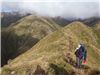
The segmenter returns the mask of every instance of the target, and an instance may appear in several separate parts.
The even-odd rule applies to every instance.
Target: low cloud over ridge
[[[64,0],[60,1],[60,0],[57,2],[55,1],[54,3],[53,1],[49,2],[43,1],[45,2],[41,2],[41,0],[38,0],[38,2],[32,2],[25,0],[21,0],[23,1],[12,2],[8,2],[6,1],[2,2],[2,11],[16,11],[18,10],[24,12],[22,11],[31,12],[29,11],[33,12],[32,11],[36,12],[41,15],[48,16],[53,16],[51,17],[60,16],[67,18],[66,17],[81,18],[86,18],[94,16],[99,16],[100,18],[100,8],[99,1],[97,2],[75,2],[75,0],[71,0],[74,2],[68,2],[67,0],[67,2]]]

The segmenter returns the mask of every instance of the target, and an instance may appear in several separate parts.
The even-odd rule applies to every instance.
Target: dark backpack
[[[81,46],[78,50],[77,48],[77,51],[75,53],[76,57],[79,57],[81,60],[83,57],[84,47]]]

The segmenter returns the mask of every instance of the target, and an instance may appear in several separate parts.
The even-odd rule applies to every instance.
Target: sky
[[[100,0],[3,0],[1,1],[10,2],[21,2],[19,1],[26,2],[63,2],[61,1],[66,2],[64,1],[71,2],[77,2],[75,1],[80,2],[98,2]]]
[[[6,11],[8,12],[13,11],[28,12],[33,12],[33,11],[41,15],[46,16],[53,16],[51,17],[60,16],[67,18],[66,17],[85,18],[86,18],[94,16],[99,16],[100,18],[100,0],[3,0],[1,4],[1,11]]]

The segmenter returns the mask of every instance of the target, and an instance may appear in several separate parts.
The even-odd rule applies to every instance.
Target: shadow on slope
[[[15,32],[10,32],[10,33],[6,31],[2,31],[1,34],[1,66],[3,66],[3,65],[8,63],[6,62],[10,59],[12,59],[16,57],[20,54],[23,53],[28,50],[40,40],[36,38],[35,38],[30,35],[25,35],[19,36],[14,33]]]
[[[54,75],[69,75],[69,73],[62,67],[60,67],[56,65],[51,63],[50,66],[54,71]]]
[[[31,15],[29,13],[25,14],[23,14],[23,15],[18,12],[11,12],[13,13],[7,12],[3,12],[0,14],[4,16],[2,17],[1,18],[1,27],[8,27],[9,26],[13,23],[26,16]]]
[[[90,75],[100,75],[100,71],[95,69],[93,70],[92,70],[87,74]]]
[[[33,75],[47,75],[47,74],[44,69],[41,69],[43,68],[39,65],[37,65],[37,67]]]

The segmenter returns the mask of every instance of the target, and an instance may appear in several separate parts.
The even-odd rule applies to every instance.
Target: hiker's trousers
[[[82,59],[79,59],[77,56],[76,59],[76,66],[80,68],[82,64]]]

